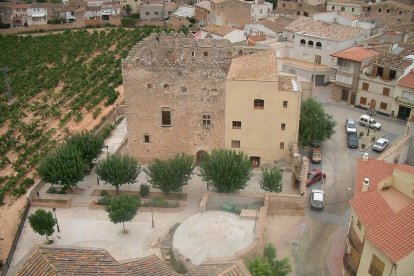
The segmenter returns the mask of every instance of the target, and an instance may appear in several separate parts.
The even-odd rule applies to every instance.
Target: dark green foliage
[[[182,191],[182,187],[187,184],[191,174],[194,168],[193,163],[193,157],[185,154],[180,154],[182,155],[177,155],[173,158],[168,160],[154,160],[145,171],[148,176],[153,187],[160,189],[164,193],[178,192]]]
[[[103,195],[105,196],[101,196],[97,201],[97,204],[100,205],[108,206],[110,204],[111,200],[111,196],[109,195]]]
[[[56,194],[66,194],[66,190],[64,189],[56,189],[56,188],[52,186],[53,187],[51,187],[46,191],[47,193]]]
[[[47,22],[47,24],[60,24],[65,23],[65,20],[61,18],[55,18],[53,19],[49,19]]]
[[[145,184],[141,184],[140,187],[139,191],[140,195],[140,196],[145,197],[149,194],[150,190],[149,185]]]
[[[97,163],[96,172],[100,179],[101,179],[116,187],[117,194],[119,194],[119,186],[126,184],[133,184],[138,176],[140,172],[140,167],[137,161],[133,157],[126,155],[122,155],[117,154],[113,155],[110,155]]]
[[[248,262],[248,266],[250,273],[254,276],[286,276],[292,271],[289,259],[285,258],[279,261],[276,257],[276,251],[274,247],[270,244],[266,244],[264,248],[263,257],[256,256],[253,260]]]
[[[73,134],[66,138],[65,140],[68,145],[77,149],[81,152],[83,159],[87,165],[91,166],[94,160],[98,157],[102,150],[103,144],[104,146],[102,137],[86,131],[83,131],[78,133]]]
[[[252,170],[251,163],[247,155],[240,151],[224,149],[214,150],[209,154],[206,154],[202,163],[200,163],[200,171],[204,181],[208,181],[218,193],[234,193],[241,189],[244,189],[252,175]]]
[[[86,172],[86,166],[82,157],[82,154],[79,150],[64,144],[54,150],[47,155],[41,162],[37,170],[39,175],[44,182],[61,185],[67,189],[73,187],[75,187],[78,182],[83,179]]]
[[[317,102],[312,99],[309,99],[303,103],[302,102],[301,110],[299,126],[299,140],[303,145],[307,145],[315,141],[323,141],[329,139],[334,133],[334,129],[336,122],[332,119],[332,115],[327,114],[324,110],[320,103]]]
[[[282,172],[280,169],[276,168],[271,168],[273,169],[262,169],[262,173],[260,181],[260,188],[266,191],[279,193],[282,192],[283,187],[282,178]]]
[[[34,232],[35,232],[41,235],[45,235],[47,240],[49,240],[48,237],[54,233],[54,227],[56,223],[55,218],[54,220],[53,215],[50,211],[48,212],[42,209],[37,209],[34,213],[30,215],[28,219],[30,225]]]
[[[123,230],[125,231],[124,222],[131,221],[135,216],[140,205],[139,199],[135,197],[127,195],[122,195],[112,199],[106,209],[108,213],[109,218],[111,222],[116,224],[122,222],[123,226]]]
[[[134,27],[136,23],[136,20],[132,18],[127,17],[123,17],[121,21],[122,26],[125,27]]]

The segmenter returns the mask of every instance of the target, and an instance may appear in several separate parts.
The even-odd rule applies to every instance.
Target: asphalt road
[[[310,189],[322,189],[325,193],[325,207],[323,211],[306,210],[304,223],[298,238],[292,242],[292,252],[296,275],[316,275],[320,276],[327,275],[340,275],[342,268],[342,259],[345,247],[346,235],[350,218],[350,208],[347,201],[353,197],[357,159],[361,158],[364,152],[361,152],[357,149],[348,149],[346,142],[346,137],[344,124],[347,117],[353,117],[357,123],[360,116],[366,111],[331,101],[331,87],[318,87],[314,93],[315,99],[323,105],[326,112],[332,115],[337,124],[334,135],[322,144],[322,161],[319,165],[310,163],[310,169],[318,168],[327,174],[326,183],[316,183],[308,188],[308,204],[310,200]],[[383,135],[390,140],[390,144],[404,134],[406,122],[378,115],[374,118],[383,125]],[[408,163],[414,162],[414,146],[411,146]],[[369,158],[375,158],[380,155],[368,148]],[[310,148],[304,148],[302,153],[309,156]],[[358,126],[358,131],[363,127]]]

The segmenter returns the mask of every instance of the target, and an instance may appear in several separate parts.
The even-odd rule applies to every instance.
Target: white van
[[[369,123],[369,127],[374,129],[379,130],[381,129],[382,125],[379,123],[373,118],[368,115],[365,114],[361,116],[359,120],[359,124],[362,126],[367,126]]]

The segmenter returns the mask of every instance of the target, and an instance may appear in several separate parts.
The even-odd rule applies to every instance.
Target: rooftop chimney
[[[369,178],[364,178],[363,184],[362,187],[362,192],[366,192],[368,190],[369,186],[369,182],[370,182]]]

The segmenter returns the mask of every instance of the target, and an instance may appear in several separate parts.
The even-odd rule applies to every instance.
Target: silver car
[[[324,204],[324,191],[320,190],[313,189],[311,192],[311,200],[310,205],[311,209],[319,210],[323,210]]]
[[[388,140],[384,138],[380,138],[374,143],[373,148],[373,150],[378,152],[382,152],[388,145],[389,144],[389,140]]]

